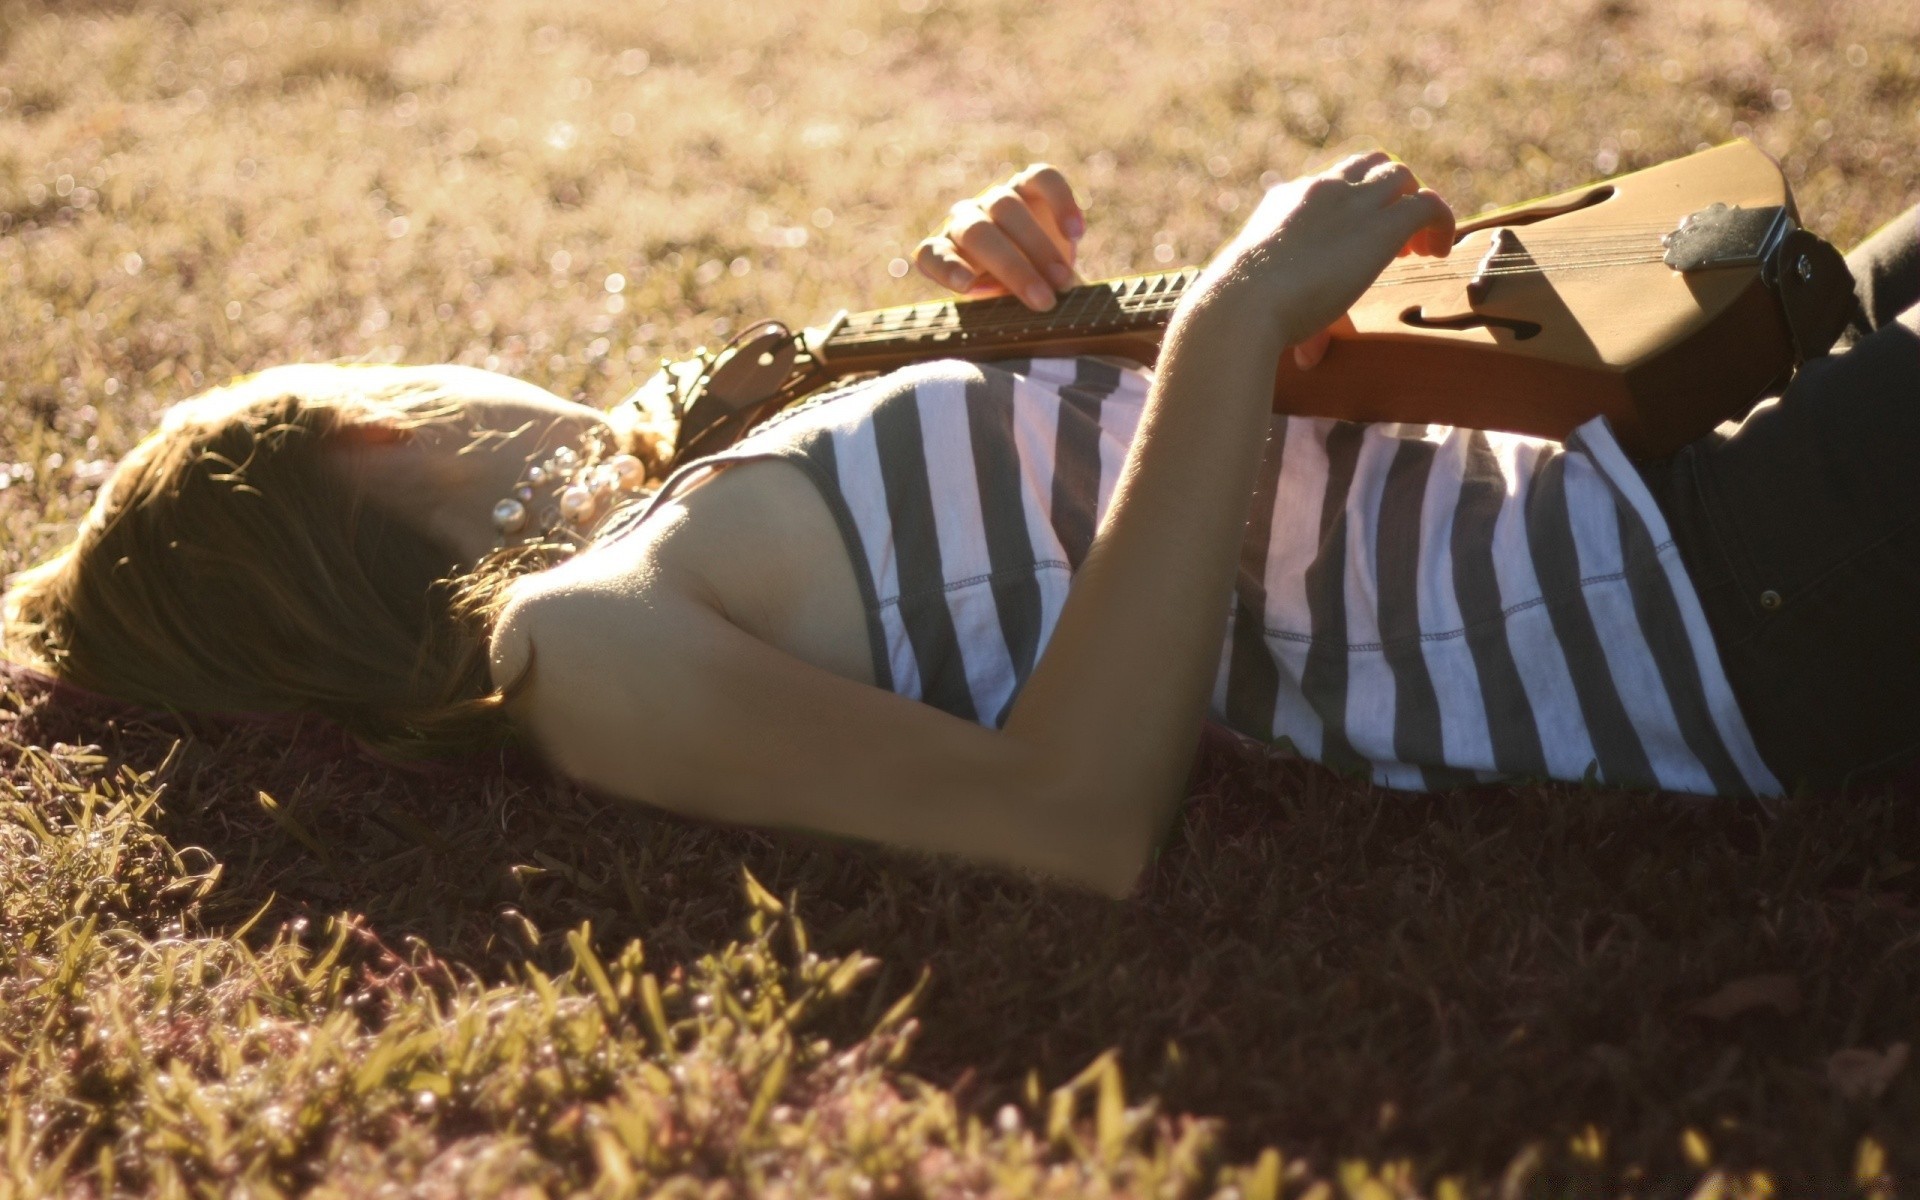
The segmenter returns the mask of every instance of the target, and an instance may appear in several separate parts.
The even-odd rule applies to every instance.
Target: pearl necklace
[[[623,453],[606,456],[608,434],[598,429],[589,432],[584,453],[564,444],[529,466],[509,496],[499,499],[492,509],[493,524],[500,535],[500,545],[527,544],[557,536],[583,543],[597,520],[606,514],[620,496],[641,492],[645,483],[645,468],[638,457]],[[543,491],[550,496],[535,514],[531,506]]]

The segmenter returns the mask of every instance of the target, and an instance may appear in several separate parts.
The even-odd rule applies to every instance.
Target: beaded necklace
[[[589,431],[580,450],[564,444],[528,467],[510,494],[495,503],[491,514],[502,548],[561,537],[579,544],[586,541],[597,521],[608,513],[621,496],[643,491],[646,471],[640,459],[630,453],[609,454],[612,436],[602,428]]]

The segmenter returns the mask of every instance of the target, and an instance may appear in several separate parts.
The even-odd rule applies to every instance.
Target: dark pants
[[[1641,467],[1672,528],[1759,749],[1785,786],[1838,787],[1920,754],[1920,207],[1889,224],[1848,256],[1862,310],[1831,356],[1805,365],[1778,400],[1764,404],[1733,430],[1703,438],[1670,459]]]

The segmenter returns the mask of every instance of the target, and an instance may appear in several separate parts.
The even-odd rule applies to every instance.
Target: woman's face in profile
[[[512,493],[532,462],[562,446],[578,446],[591,430],[608,428],[599,411],[529,387],[508,394],[476,396],[450,404],[443,399],[408,407],[403,401],[393,421],[356,426],[329,448],[329,459],[351,490],[446,547],[462,565],[475,562],[498,544],[499,532],[493,521],[494,505]]]

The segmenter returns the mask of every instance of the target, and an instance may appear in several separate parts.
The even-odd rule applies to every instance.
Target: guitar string
[[[1664,255],[1642,251],[1624,253],[1596,252],[1552,258],[1537,258],[1525,255],[1496,256],[1473,264],[1434,265],[1431,269],[1391,269],[1383,274],[1377,282],[1384,285],[1464,278],[1469,279],[1484,275],[1588,269],[1651,264],[1664,261]]]
[[[1539,254],[1549,254],[1564,248],[1582,248],[1604,246],[1634,246],[1665,245],[1661,242],[1645,235],[1609,235],[1605,236],[1556,238],[1550,241],[1516,244],[1511,252]],[[1473,257],[1475,252],[1471,250],[1461,253],[1456,246],[1456,252],[1448,258]],[[1485,249],[1478,252],[1484,255]]]

